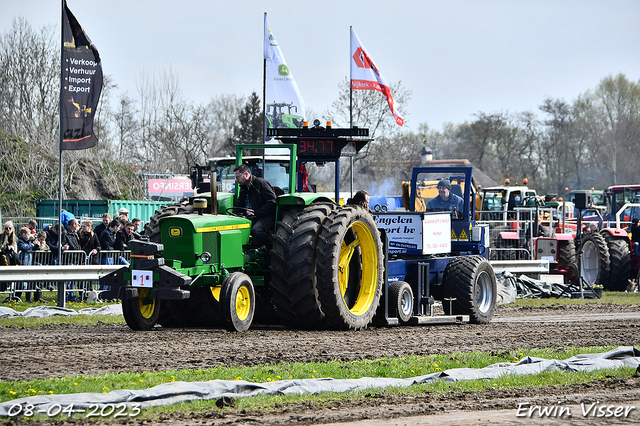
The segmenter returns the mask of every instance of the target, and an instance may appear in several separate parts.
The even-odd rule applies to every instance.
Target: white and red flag
[[[404,121],[397,111],[395,105],[389,86],[377,67],[369,55],[353,29],[351,27],[351,49],[350,70],[351,90],[376,90],[382,93],[386,98],[392,113],[398,125],[402,126]]]

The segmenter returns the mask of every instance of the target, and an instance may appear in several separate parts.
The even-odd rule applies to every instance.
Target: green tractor
[[[129,327],[135,330],[148,330],[158,324],[164,327],[224,327],[230,331],[245,332],[255,322],[263,324],[279,323],[293,328],[310,329],[329,327],[339,329],[362,329],[370,323],[378,307],[384,282],[383,247],[375,221],[368,211],[358,207],[338,206],[330,198],[314,193],[295,193],[299,146],[303,146],[301,156],[319,158],[329,155],[338,157],[342,147],[359,137],[358,149],[368,142],[366,129],[326,129],[317,125],[313,128],[295,129],[307,138],[303,143],[278,145],[290,150],[288,161],[277,160],[288,172],[288,191],[277,197],[276,221],[273,225],[273,248],[250,248],[251,220],[235,215],[233,203],[239,192],[218,192],[216,186],[207,184],[202,167],[196,170],[197,191],[187,204],[167,206],[156,213],[145,232],[150,240],[132,241],[131,265],[101,278],[101,283],[110,288],[108,298],[121,298],[124,317]],[[237,145],[236,164],[243,164],[243,150],[264,149],[265,145]],[[322,143],[322,150],[308,148],[311,140]],[[208,182],[216,182],[216,176],[211,175]]]
[[[281,102],[279,103],[275,102],[266,105],[266,111],[265,115],[267,120],[265,124],[266,128],[301,128],[303,125],[304,117],[294,114],[298,112],[298,107],[292,103]],[[271,137],[267,135],[267,140],[271,140]]]

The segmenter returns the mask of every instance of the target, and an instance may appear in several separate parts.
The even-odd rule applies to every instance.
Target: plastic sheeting
[[[579,293],[579,287],[574,284],[565,284],[553,282],[548,282],[544,280],[535,279],[523,274],[516,278],[511,272],[504,272],[496,275],[497,285],[497,305],[515,303],[516,299],[530,299],[553,298],[571,298],[574,293]],[[584,298],[595,298],[594,292],[585,286],[584,293]]]
[[[513,274],[509,272],[505,272],[496,275],[497,286],[497,290],[496,305],[509,304],[515,303],[517,298],[517,291],[516,284],[517,280]]]
[[[548,298],[571,297],[571,286],[564,284],[550,282],[546,282],[542,280],[537,280],[521,274],[515,282],[518,298],[528,299],[541,298]]]
[[[122,315],[122,306],[119,304],[113,304],[97,308],[88,308],[77,310],[52,306],[40,306],[27,309],[23,312],[16,311],[11,308],[0,306],[0,318],[17,318],[21,317],[28,318],[42,318],[57,315],[69,316],[84,315]]]
[[[620,347],[609,352],[597,354],[581,354],[566,360],[558,360],[529,357],[524,358],[517,363],[498,363],[479,369],[461,368],[404,379],[382,378],[338,379],[325,378],[319,379],[287,380],[264,383],[253,383],[241,380],[234,381],[216,380],[204,382],[174,382],[162,384],[145,390],[119,390],[106,393],[83,393],[59,395],[47,395],[27,397],[0,403],[0,416],[6,416],[17,411],[16,407],[31,404],[36,412],[46,413],[54,406],[68,407],[72,404],[76,410],[85,410],[106,405],[123,404],[129,405],[136,404],[141,408],[173,404],[188,401],[217,399],[223,397],[249,397],[268,394],[276,395],[295,394],[315,394],[327,392],[344,392],[379,389],[390,387],[404,387],[441,380],[451,382],[466,380],[493,379],[506,375],[525,375],[551,371],[561,371],[572,372],[627,367],[636,368],[640,367],[640,350],[633,347]]]

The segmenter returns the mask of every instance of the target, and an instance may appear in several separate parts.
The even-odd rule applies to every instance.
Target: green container
[[[172,202],[152,201],[112,200],[63,200],[62,204],[62,208],[72,213],[77,217],[82,217],[101,218],[104,213],[108,213],[113,217],[123,207],[129,210],[129,219],[139,218],[144,222],[148,221],[150,217],[154,215],[155,211],[163,206]],[[59,205],[58,200],[39,200],[36,205],[36,217],[58,217],[59,213]]]

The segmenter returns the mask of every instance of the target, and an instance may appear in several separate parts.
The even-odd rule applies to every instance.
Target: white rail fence
[[[32,251],[24,253],[25,265],[15,266],[0,266],[0,293],[4,293],[1,297],[3,301],[22,300],[23,292],[27,301],[39,299],[43,292],[57,292],[60,284],[65,286],[65,300],[70,301],[81,300],[85,299],[91,290],[102,291],[99,287],[98,280],[103,276],[120,268],[127,267],[130,257],[130,251],[104,251],[99,252],[96,256],[87,256],[84,251],[67,251],[63,252],[59,263],[55,253],[44,251]]]

